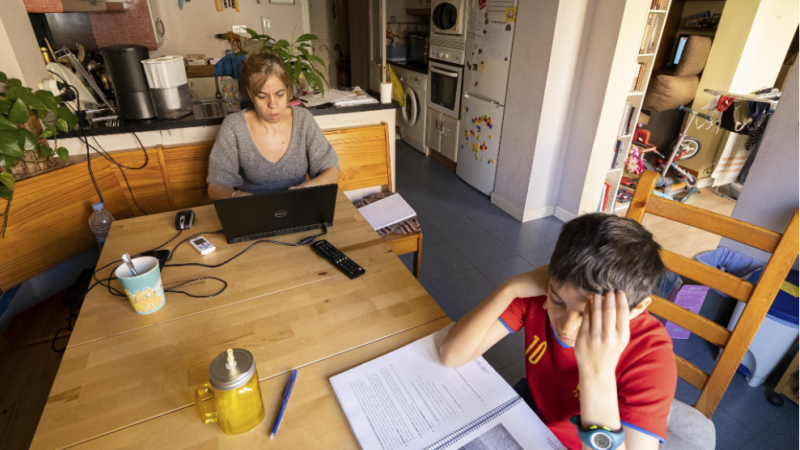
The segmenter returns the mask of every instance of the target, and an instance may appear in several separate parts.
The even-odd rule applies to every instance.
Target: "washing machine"
[[[426,116],[427,106],[426,102],[427,74],[392,64],[392,69],[400,80],[405,94],[405,106],[398,111],[397,123],[399,127],[401,139],[414,148],[426,154],[425,139]]]

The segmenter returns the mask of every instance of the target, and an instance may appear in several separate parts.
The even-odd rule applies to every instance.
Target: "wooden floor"
[[[665,249],[690,258],[699,253],[717,248],[721,239],[720,236],[709,233],[690,226],[678,223],[670,220],[647,214],[643,221],[643,226],[652,233],[659,244]],[[702,188],[700,193],[696,193],[691,196],[686,204],[717,213],[730,218],[736,203],[730,200],[723,198],[716,194],[712,187]],[[628,211],[626,210],[616,212],[617,215],[624,216]]]
[[[5,334],[10,350],[0,352],[0,449],[9,450],[28,449],[33,437],[52,385],[63,354],[51,351],[51,339],[58,328],[65,326],[68,315],[68,308],[62,303],[65,290],[15,317]],[[62,346],[66,344],[67,339],[60,339],[56,346]]]
[[[16,317],[4,335],[12,350],[0,351],[0,450],[26,450],[30,445],[63,354],[53,352],[50,347],[50,339],[57,329],[65,325],[68,311],[62,302],[64,292],[45,301]],[[700,252],[717,248],[720,237],[664,219],[649,215],[644,220],[645,227],[652,232],[663,247],[684,256],[691,257]],[[735,203],[717,196],[711,188],[706,188],[691,197],[688,204],[728,216],[732,213]],[[60,339],[58,346],[66,345],[66,339]],[[617,213],[624,216],[625,210]]]

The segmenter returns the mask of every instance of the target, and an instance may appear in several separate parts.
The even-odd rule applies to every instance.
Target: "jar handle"
[[[218,421],[218,412],[214,411],[209,413],[205,412],[203,405],[204,400],[215,397],[209,383],[204,383],[195,391],[195,401],[197,410],[200,420],[205,424]]]

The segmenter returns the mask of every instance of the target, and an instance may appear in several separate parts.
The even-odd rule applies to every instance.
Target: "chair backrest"
[[[661,250],[662,259],[667,269],[724,293],[747,304],[733,332],[712,321],[664,299],[654,296],[649,311],[686,329],[723,349],[711,375],[676,355],[678,375],[701,391],[695,407],[707,417],[712,416],[794,262],[798,255],[798,214],[796,210],[783,234],[715,213],[652,195],[659,175],[648,170],[642,174],[626,217],[641,223],[646,212],[716,234],[772,254],[756,286],[737,277],[667,250]]]
[[[383,123],[376,125],[353,128],[333,129],[324,131],[326,137],[338,155],[341,172],[339,182],[339,188],[343,191],[379,186],[387,186],[390,191],[392,190],[391,176],[391,165],[388,124]]]

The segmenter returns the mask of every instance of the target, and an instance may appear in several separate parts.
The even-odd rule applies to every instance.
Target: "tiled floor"
[[[492,204],[486,196],[472,188],[450,171],[401,141],[397,141],[396,169],[397,189],[417,212],[424,231],[421,283],[453,321],[457,320],[477,305],[506,278],[547,264],[562,222],[553,217],[520,223]],[[787,400],[783,407],[774,407],[765,400],[764,394],[774,388],[777,376],[758,388],[749,388],[742,375],[736,374],[713,418],[717,432],[717,448],[726,450],[747,449],[798,449],[798,406]],[[511,385],[525,376],[523,333],[508,335],[484,356]],[[687,341],[675,342],[675,352],[708,372],[713,368],[716,351],[703,340],[693,336]],[[691,405],[700,392],[680,379],[675,397]],[[405,255],[400,257],[410,269],[412,255]]]

